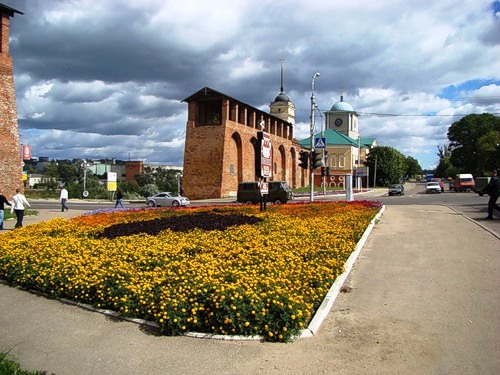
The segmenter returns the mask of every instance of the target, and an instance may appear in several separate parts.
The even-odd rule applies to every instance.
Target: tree
[[[414,178],[417,175],[421,175],[422,173],[422,169],[417,159],[414,158],[410,156],[409,155],[406,159],[407,168],[406,172],[406,176]]]
[[[140,192],[142,196],[147,197],[154,195],[158,193],[159,193],[158,187],[154,184],[148,184],[141,187],[141,191]]]
[[[78,170],[74,164],[64,163],[60,163],[58,166],[58,171],[59,177],[64,184],[68,184],[72,182],[78,181]]]
[[[487,174],[490,170],[500,168],[500,130],[492,130],[487,133],[481,137],[478,141],[478,153],[481,157],[483,161],[483,174]]]
[[[443,147],[439,146],[437,146],[438,150],[437,156],[441,159],[443,158],[451,155],[451,152],[448,145],[443,145]]]
[[[50,163],[45,166],[43,172],[44,176],[50,178],[55,178],[55,179],[59,178],[59,171],[57,163]]]
[[[499,149],[498,142],[500,130],[500,118],[490,114],[472,114],[464,117],[451,125],[448,131],[448,138],[450,142],[451,157],[450,162],[463,173],[472,173],[476,175],[482,175],[487,170],[498,166]]]
[[[134,177],[138,184],[142,187],[149,184],[153,184],[154,182],[154,178],[152,174],[152,173],[147,172],[149,173],[145,173],[135,174]]]
[[[159,191],[166,191],[177,192],[178,188],[178,177],[179,171],[171,169],[166,170],[164,169],[158,168],[155,175],[155,182],[158,187]]]
[[[394,148],[386,146],[379,146],[373,148],[370,152],[367,159],[367,165],[369,168],[369,174],[377,181],[374,181],[374,185],[379,186],[387,186],[391,184],[400,182],[401,178],[406,175],[406,172],[408,168],[406,157]]]
[[[453,166],[450,160],[450,156],[446,156],[442,158],[441,158],[438,165],[435,170],[434,173],[436,177],[440,177],[448,179],[449,178],[454,178],[456,174],[460,172],[457,168]]]

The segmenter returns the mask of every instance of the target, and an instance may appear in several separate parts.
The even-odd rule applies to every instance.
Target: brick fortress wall
[[[286,181],[291,187],[304,186],[307,182],[302,169],[298,167],[298,154],[301,149],[300,145],[293,140],[293,125],[276,117],[240,102],[222,94],[209,90],[207,96],[214,100],[220,99],[220,121],[216,124],[206,124],[203,119],[202,101],[206,100],[202,90],[185,100],[188,104],[188,116],[184,157],[183,186],[183,193],[191,199],[202,199],[235,196],[239,182],[250,181],[256,181],[255,170],[255,143],[257,139],[257,132],[261,131],[260,122],[264,120],[266,132],[270,133],[273,151],[273,177],[268,181]]]
[[[0,153],[0,189],[9,200],[15,193],[16,188],[23,188],[22,179],[21,154],[19,139],[19,134],[17,116],[15,91],[12,60],[9,54],[9,15],[2,12],[0,7],[1,20],[0,39],[1,39],[0,52],[0,138],[1,142]]]

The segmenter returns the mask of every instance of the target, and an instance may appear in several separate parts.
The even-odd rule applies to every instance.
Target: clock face
[[[337,126],[341,126],[343,121],[341,120],[343,119],[337,118],[335,121],[335,125]]]

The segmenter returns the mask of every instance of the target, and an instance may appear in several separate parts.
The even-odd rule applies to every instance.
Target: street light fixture
[[[310,134],[311,142],[310,140],[311,148],[311,156],[314,151],[314,131],[315,127],[314,120],[314,112],[316,104],[315,105],[314,89],[315,79],[319,77],[321,73],[317,72],[312,76],[311,104],[310,127]],[[310,202],[314,202],[314,169],[312,165],[310,167]]]
[[[181,180],[183,176],[183,174],[182,173],[178,173],[177,176],[177,185],[178,195],[181,196]]]
[[[83,197],[87,197],[88,195],[88,193],[86,189],[86,181],[87,169],[88,163],[85,159],[81,165],[83,169],[84,174],[83,187],[83,194],[82,192]]]

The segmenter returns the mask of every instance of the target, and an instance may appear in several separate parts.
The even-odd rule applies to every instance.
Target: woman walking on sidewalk
[[[13,204],[11,207],[11,214],[14,210],[16,215],[17,221],[14,228],[17,228],[22,227],[22,225],[24,214],[25,206],[30,207],[31,207],[24,195],[20,192],[20,188],[16,188],[16,195],[14,195],[13,200]]]

